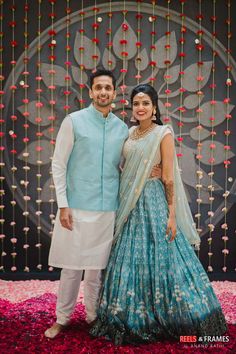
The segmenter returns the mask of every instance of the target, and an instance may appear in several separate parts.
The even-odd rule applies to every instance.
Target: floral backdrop
[[[89,74],[101,66],[114,71],[117,81],[117,96],[113,106],[113,112],[130,126],[131,109],[129,99],[132,88],[139,83],[149,83],[157,89],[162,122],[174,126],[177,154],[184,184],[197,229],[203,240],[201,254],[209,273],[217,269],[226,272],[235,268],[235,231],[229,221],[228,215],[236,200],[235,163],[236,142],[234,138],[235,130],[232,120],[234,115],[236,69],[232,46],[233,1],[225,0],[220,3],[215,0],[143,1],[106,1],[40,0],[0,0],[0,7],[0,154],[0,218],[1,270],[26,271],[46,269],[46,258],[57,208],[50,164],[59,127],[66,114],[89,105]]]

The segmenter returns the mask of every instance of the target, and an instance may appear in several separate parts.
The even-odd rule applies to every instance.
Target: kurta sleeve
[[[60,128],[57,136],[55,148],[52,161],[52,169],[53,179],[56,191],[56,193],[58,208],[68,207],[68,203],[66,189],[66,177],[67,165],[74,143],[74,137],[73,128],[71,120],[68,115],[63,121]]]

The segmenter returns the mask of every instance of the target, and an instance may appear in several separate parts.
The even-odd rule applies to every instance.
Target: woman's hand
[[[169,242],[171,242],[175,239],[177,230],[175,217],[174,216],[170,216],[168,219],[166,231],[166,239],[168,240],[169,237],[170,237]],[[171,238],[170,236],[171,235]]]

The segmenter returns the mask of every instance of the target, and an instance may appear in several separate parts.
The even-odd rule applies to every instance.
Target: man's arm
[[[72,123],[69,117],[66,117],[63,121],[57,136],[55,149],[52,161],[52,168],[53,180],[55,185],[57,200],[58,208],[60,208],[60,221],[63,227],[72,230],[72,218],[71,211],[68,206],[67,196],[66,191],[66,179],[67,165],[71,152],[73,148],[74,141],[74,137]]]
[[[153,177],[160,178],[162,177],[162,168],[161,164],[157,164],[155,165],[154,165],[151,171],[149,178],[155,178]]]

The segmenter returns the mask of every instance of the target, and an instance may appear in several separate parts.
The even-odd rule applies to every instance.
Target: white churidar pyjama
[[[83,271],[81,270],[62,269],[61,273],[56,310],[57,322],[62,325],[66,325],[69,323],[71,315],[74,309],[78,295],[81,280]],[[84,277],[84,298],[86,313],[86,321],[89,323],[93,321],[96,317],[96,313],[98,302],[98,298],[101,282],[101,270],[86,270]]]

